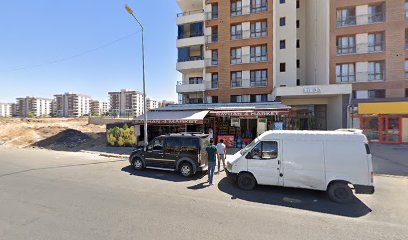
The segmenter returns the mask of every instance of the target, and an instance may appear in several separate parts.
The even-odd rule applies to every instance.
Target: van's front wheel
[[[256,181],[252,174],[248,173],[240,173],[238,176],[237,181],[238,187],[244,190],[253,190],[256,185]]]
[[[347,183],[341,182],[335,182],[331,184],[330,185],[327,192],[328,192],[329,198],[333,201],[340,203],[349,203],[353,201],[354,199],[354,195]]]

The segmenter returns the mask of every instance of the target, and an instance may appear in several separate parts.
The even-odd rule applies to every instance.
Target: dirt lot
[[[30,147],[38,147],[56,150],[71,150],[89,148],[100,145],[104,146],[106,144],[105,137],[105,126],[89,125],[86,118],[77,119],[57,118],[28,119],[12,118],[0,118],[0,145],[8,147],[17,147],[21,148]]]

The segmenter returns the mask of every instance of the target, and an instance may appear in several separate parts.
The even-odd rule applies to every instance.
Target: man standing
[[[211,138],[210,143],[211,144],[206,147],[206,151],[208,155],[208,181],[210,185],[213,185],[213,179],[216,162],[216,155],[218,155],[217,149],[215,145],[213,144],[214,142]]]
[[[217,147],[218,165],[218,174],[220,171],[220,161],[222,161],[224,170],[225,170],[225,161],[226,151],[226,147],[224,143],[223,144],[224,140],[222,138],[218,144],[217,143],[216,149]]]

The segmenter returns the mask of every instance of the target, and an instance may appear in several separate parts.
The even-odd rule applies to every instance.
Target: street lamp
[[[147,124],[147,109],[146,104],[147,106],[146,97],[146,89],[145,72],[145,68],[144,49],[144,29],[142,25],[138,19],[137,19],[132,10],[131,7],[126,4],[125,7],[126,11],[131,15],[133,16],[133,17],[137,22],[140,26],[142,31],[142,54],[143,78],[143,90],[144,110],[144,149],[146,150],[147,145],[148,143]]]

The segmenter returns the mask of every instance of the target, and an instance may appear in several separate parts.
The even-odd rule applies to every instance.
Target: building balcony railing
[[[196,61],[203,60],[203,57],[201,56],[191,56],[188,58],[184,58],[180,59],[180,57],[177,61],[177,62],[181,62]]]
[[[385,75],[384,71],[382,72],[359,72],[346,75],[336,75],[336,82],[339,83],[346,83],[365,82],[370,82],[381,81],[385,81]]]
[[[231,64],[233,65],[238,64],[258,63],[263,62],[267,62],[268,60],[267,56],[252,56],[248,54],[244,54],[239,57],[233,58],[231,58],[230,63]]]
[[[195,14],[202,13],[205,11],[203,10],[193,10],[195,11],[190,11],[179,13],[178,12],[177,17],[187,16]]]
[[[206,66],[218,66],[218,59],[206,58],[205,61]]]
[[[385,46],[384,42],[379,42],[381,43],[364,43],[358,44],[354,46],[348,46],[344,47],[340,46],[337,46],[336,53],[338,55],[344,55],[357,54],[370,53],[383,52],[385,48]]]
[[[239,40],[243,39],[256,38],[265,37],[268,35],[266,29],[265,30],[255,31],[246,30],[242,31],[238,31],[231,35],[230,39],[233,40]]]
[[[214,43],[218,42],[218,35],[208,35],[204,36],[206,37],[206,43]]]
[[[204,81],[200,82],[202,83],[193,84],[187,83],[183,83],[182,81],[178,81],[176,87],[176,92],[179,93],[185,93],[198,92],[202,92],[206,90],[206,85]]]
[[[384,22],[385,18],[385,16],[383,12],[378,12],[380,13],[372,14],[367,14],[354,16],[350,16],[345,18],[341,18],[337,19],[336,24],[337,28],[352,26],[363,25],[378,23],[380,23]]]
[[[184,39],[188,38],[199,37],[204,36],[204,33],[203,32],[199,32],[197,33],[191,33],[180,35],[177,36],[177,39]]]

